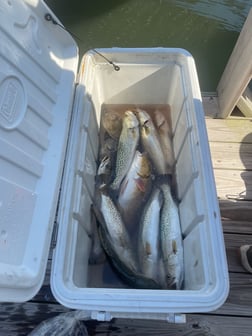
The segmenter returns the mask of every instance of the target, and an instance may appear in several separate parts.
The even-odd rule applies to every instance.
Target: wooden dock
[[[90,335],[136,335],[177,335],[224,336],[228,335],[237,336],[251,335],[252,325],[252,274],[248,274],[241,265],[238,251],[241,244],[252,244],[252,119],[246,118],[214,119],[218,112],[216,97],[209,95],[203,98],[210,147],[222,219],[230,278],[230,293],[225,304],[219,310],[206,314],[187,314],[187,324],[170,324],[161,321],[116,319],[109,322],[86,321],[86,325]],[[0,304],[0,336],[20,336],[27,335],[33,328],[46,319],[69,310],[56,302],[50,290],[49,279],[51,259],[49,260],[44,285],[34,299],[26,303],[20,304]]]

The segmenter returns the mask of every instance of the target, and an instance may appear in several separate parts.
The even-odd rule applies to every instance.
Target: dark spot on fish
[[[145,245],[145,250],[147,254],[147,255],[151,255],[151,246],[147,241]]]
[[[177,245],[175,240],[172,240],[172,249],[174,254],[178,253],[177,252]]]

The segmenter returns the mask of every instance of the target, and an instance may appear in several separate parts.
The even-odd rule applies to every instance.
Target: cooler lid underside
[[[76,43],[67,32],[58,25],[44,18],[48,12],[58,22],[54,15],[41,0],[8,0],[0,2],[0,295],[1,301],[24,301],[33,297],[39,289],[43,281],[54,221],[68,135],[78,61],[78,51]]]

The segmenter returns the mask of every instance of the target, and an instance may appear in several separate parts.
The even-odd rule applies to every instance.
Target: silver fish
[[[164,160],[166,165],[166,170],[171,173],[174,165],[174,155],[171,137],[171,132],[170,127],[167,120],[164,115],[161,111],[157,109],[157,110],[154,111],[153,116],[153,120],[156,126],[158,133],[159,139],[163,153]]]
[[[151,173],[152,171],[150,162],[146,153],[141,153],[137,150],[129,170],[125,178],[122,183],[119,191],[118,200],[118,207],[122,215],[125,224],[130,233],[135,231],[135,223],[139,221],[137,219],[142,206],[143,206],[151,190],[152,181],[152,177]]]
[[[172,288],[181,289],[184,277],[184,266],[183,249],[183,245],[178,208],[171,194],[171,190],[169,184],[163,183],[160,187],[163,192],[164,200],[163,206],[161,212],[160,226],[161,242],[161,248],[163,260],[165,268],[166,276],[166,283],[168,288]]]
[[[126,229],[124,224],[120,213],[109,195],[105,192],[101,190],[101,204],[100,208],[103,216],[106,227],[104,228],[109,238],[113,245],[113,249],[120,260],[130,268],[133,272],[137,272],[138,268],[136,258],[134,254],[129,235]]]
[[[147,277],[151,278],[158,282],[159,282],[160,254],[160,211],[162,206],[163,200],[163,194],[159,188],[154,188],[144,208],[140,223],[139,238],[138,246],[139,264],[141,268],[142,273]]]
[[[159,139],[157,131],[149,114],[145,111],[137,108],[137,114],[140,124],[140,130],[141,142],[144,150],[148,153],[153,164],[158,174],[166,174],[170,172],[167,169],[166,164],[164,160],[163,153]]]
[[[134,157],[136,148],[138,144],[139,138],[139,123],[136,117],[132,111],[126,111],[123,120],[123,125],[121,134],[119,140],[116,162],[115,173],[115,177],[111,185],[111,190],[118,190],[120,185],[128,170]]]
[[[90,236],[91,240],[91,248],[89,256],[89,264],[100,264],[106,261],[106,256],[102,247],[98,232],[96,217],[94,211],[92,207],[91,209],[91,227],[92,231]]]
[[[101,224],[99,227],[100,238],[103,246],[112,263],[122,279],[129,285],[134,288],[157,289],[161,289],[161,285],[154,280],[149,278],[138,272],[133,271],[120,257],[115,251],[114,248],[113,243]]]

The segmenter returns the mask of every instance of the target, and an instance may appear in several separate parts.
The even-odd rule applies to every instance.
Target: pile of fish
[[[96,213],[99,224],[99,235],[103,248],[114,266],[127,283],[134,288],[167,289],[182,289],[184,276],[183,255],[183,246],[178,208],[173,195],[170,176],[173,174],[174,158],[169,124],[163,112],[157,109],[148,113],[142,109],[137,108],[125,112],[121,114],[109,111],[101,116],[102,130],[100,142],[99,165],[97,173],[96,189],[97,195]]]

